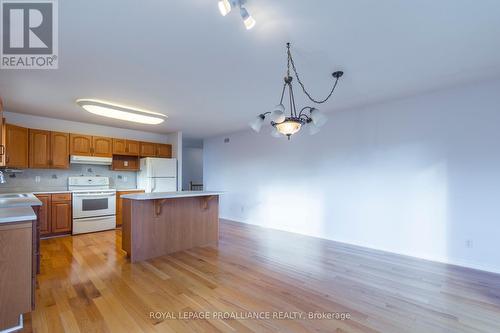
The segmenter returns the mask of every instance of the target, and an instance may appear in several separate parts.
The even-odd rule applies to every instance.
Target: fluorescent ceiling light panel
[[[155,125],[163,122],[167,116],[163,114],[131,107],[94,99],[79,99],[75,102],[87,111],[94,114],[106,117],[138,123]]]

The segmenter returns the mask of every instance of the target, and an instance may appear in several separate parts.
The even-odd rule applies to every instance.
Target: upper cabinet
[[[145,142],[141,142],[140,145],[140,156],[143,157],[155,157],[157,156],[156,145],[155,143]]]
[[[111,157],[113,153],[112,148],[113,147],[111,138],[85,135],[77,134],[70,134],[70,155],[90,156],[107,157]]]
[[[45,130],[29,129],[29,168],[55,168],[64,169],[69,168],[69,134],[67,133],[44,131]]]
[[[87,135],[75,134],[71,133],[70,136],[70,154],[73,155],[88,156],[92,156],[92,136]]]
[[[29,168],[49,168],[51,165],[51,157],[50,150],[51,152],[50,137],[51,139],[50,131],[39,130],[35,129],[29,129]]]
[[[28,129],[26,128],[9,124],[6,124],[5,128],[6,148],[6,166],[13,168],[27,168],[29,164],[28,163]]]
[[[141,142],[140,145],[140,156],[143,157],[152,157],[171,158],[172,156],[172,146],[169,144],[164,144],[145,142]]]
[[[139,156],[140,150],[140,142],[136,141],[128,140],[126,140],[126,147],[127,155],[135,156]]]
[[[113,153],[112,148],[112,139],[107,137],[101,137],[93,136],[92,139],[92,146],[93,156],[102,157],[112,157]]]
[[[54,168],[65,169],[69,168],[70,143],[70,134],[68,133],[55,132],[51,132],[51,167]]]
[[[126,155],[126,140],[124,139],[113,139],[113,154],[118,155]]]
[[[137,141],[122,139],[113,139],[113,155],[139,156],[140,148],[140,143]]]
[[[171,158],[172,156],[172,146],[169,144],[157,144],[157,157],[167,158]]]
[[[107,137],[68,133],[26,128],[6,123],[3,118],[0,125],[0,138],[4,138],[0,144],[0,165],[12,168],[65,169],[70,167],[70,155],[106,157],[115,157],[111,169],[118,170],[139,170],[139,157],[149,157],[172,158],[172,146],[168,144],[145,142],[123,139],[114,139]],[[0,120],[2,114],[0,101]],[[1,165],[4,159],[5,164]]]

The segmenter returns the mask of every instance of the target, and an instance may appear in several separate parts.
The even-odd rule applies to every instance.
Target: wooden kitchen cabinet
[[[92,156],[92,136],[87,135],[75,134],[71,133],[70,136],[70,154],[73,155],[88,156]]]
[[[123,199],[120,197],[123,195],[129,194],[144,193],[144,190],[130,190],[128,191],[117,191],[116,194],[116,225],[117,227],[122,225],[122,215]]]
[[[28,129],[26,128],[10,124],[6,124],[5,128],[6,144],[6,166],[13,168],[28,168],[29,164],[29,157],[28,144],[29,138]]]
[[[34,129],[29,129],[29,168],[49,168],[51,164],[51,147],[50,140],[51,136],[49,131]]]
[[[29,168],[53,168],[64,169],[69,168],[69,134],[67,133],[44,131],[46,130],[30,129],[29,132]]]
[[[140,143],[137,141],[122,139],[113,139],[113,155],[137,156],[139,155],[140,149]]]
[[[50,138],[51,146],[51,168],[64,169],[68,169],[70,165],[69,166],[70,144],[70,137],[69,133],[51,132],[51,140]]]
[[[147,142],[141,142],[140,145],[140,156],[143,157],[155,157],[157,156],[156,145],[155,143]]]
[[[152,157],[171,158],[172,156],[172,146],[169,144],[163,144],[147,142],[141,142],[140,145],[140,156],[143,157]]]
[[[71,193],[54,193],[52,194],[37,194],[36,196],[42,203],[38,213],[40,228],[40,235],[43,237],[60,234],[71,233],[72,229],[72,208]]]
[[[51,196],[48,194],[41,194],[35,196],[42,202],[42,206],[40,206],[38,212],[38,216],[40,228],[40,235],[42,236],[47,235],[51,233],[50,220],[50,210]]]
[[[34,307],[33,299],[35,294],[36,274],[34,271],[36,258],[34,252],[33,243],[35,225],[35,221],[19,221],[21,222],[5,223],[0,224],[0,254],[1,252],[0,287],[1,294],[0,301],[0,331],[10,328],[18,324],[20,314],[31,312]]]
[[[114,155],[113,158],[112,162],[111,169],[115,171],[139,171],[140,169],[139,161],[139,157],[135,156],[119,155]]]
[[[112,139],[107,137],[101,137],[93,136],[92,139],[92,146],[93,156],[102,157],[112,157],[113,153],[113,146]]]
[[[126,141],[128,140],[122,139],[113,139],[113,144],[112,142],[113,148],[113,154],[116,155],[126,155]]]
[[[131,140],[126,140],[126,145],[127,155],[134,156],[139,156],[140,150],[140,142]]]
[[[113,140],[107,137],[93,136],[88,135],[76,134],[70,133],[70,155],[90,156],[107,157],[111,157],[113,153]]]
[[[52,233],[63,233],[71,231],[72,219],[72,206],[70,201],[52,201],[51,206],[51,229]]]
[[[164,158],[171,158],[172,156],[172,146],[169,144],[157,144],[157,157]]]

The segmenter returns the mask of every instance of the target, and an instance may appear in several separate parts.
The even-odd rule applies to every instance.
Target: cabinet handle
[[[5,146],[4,145],[0,145],[0,156],[5,154]]]

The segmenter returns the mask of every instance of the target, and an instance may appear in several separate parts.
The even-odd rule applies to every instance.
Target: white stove
[[[116,227],[116,190],[109,188],[109,177],[68,177],[68,189],[73,193],[72,197],[73,211],[73,234],[78,234],[113,229]]]

